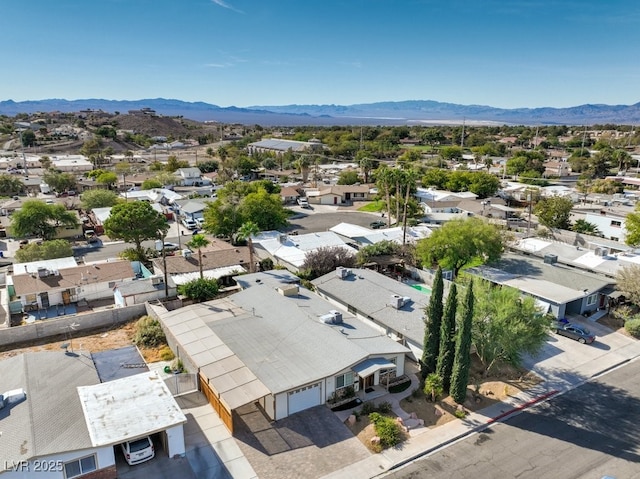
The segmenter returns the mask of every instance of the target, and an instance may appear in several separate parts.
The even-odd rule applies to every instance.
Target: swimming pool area
[[[423,293],[427,294],[431,294],[431,289],[426,286],[427,285],[421,284],[411,284],[411,287]]]

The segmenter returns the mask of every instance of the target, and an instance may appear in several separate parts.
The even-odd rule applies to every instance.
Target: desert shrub
[[[636,316],[632,318],[627,320],[626,319],[624,326],[626,331],[633,337],[640,338],[640,316]]]
[[[386,401],[385,401],[378,404],[377,411],[382,414],[387,414],[391,412],[392,410],[392,406],[390,402]]]
[[[164,361],[168,361],[173,360],[175,356],[173,352],[170,348],[169,346],[164,346],[161,350],[160,348],[159,354],[160,358]]]
[[[265,258],[260,261],[260,267],[262,271],[268,271],[273,269],[274,267],[274,263],[272,259],[270,258]]]
[[[172,362],[170,366],[172,371],[177,372],[186,372],[184,368],[184,364],[180,358],[175,358]]]
[[[459,419],[462,419],[466,417],[466,411],[465,411],[461,409],[456,409],[454,413],[454,416]]]
[[[374,424],[376,434],[380,439],[380,443],[383,448],[393,447],[402,440],[402,432],[397,421],[390,417],[382,415],[376,412],[369,414],[370,421]]]
[[[375,412],[376,411],[376,407],[374,403],[370,401],[369,401],[362,403],[361,414],[364,415],[368,415]]]
[[[133,342],[139,346],[154,347],[166,343],[166,338],[159,321],[149,316],[143,316],[136,324]]]

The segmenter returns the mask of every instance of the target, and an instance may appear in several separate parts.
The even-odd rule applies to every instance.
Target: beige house
[[[306,193],[309,203],[314,204],[332,205],[345,204],[350,204],[356,201],[364,201],[369,200],[374,196],[369,185],[361,185],[335,185],[311,189],[307,189]]]

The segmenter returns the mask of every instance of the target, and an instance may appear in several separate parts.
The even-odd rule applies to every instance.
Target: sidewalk
[[[410,430],[410,438],[397,448],[388,449],[379,454],[373,454],[367,458],[328,475],[322,479],[367,479],[380,476],[393,469],[397,468],[467,436],[487,428],[493,423],[506,418],[538,403],[577,387],[581,384],[640,356],[640,342],[611,332],[616,348],[605,354],[593,353],[589,359],[574,365],[572,369],[560,369],[548,357],[540,362],[530,361],[536,365],[532,369],[543,378],[542,382],[533,388],[512,397],[507,401],[496,403],[485,409],[471,413],[464,420],[456,420],[434,428],[419,428]],[[387,395],[377,400],[386,400],[391,402],[395,413],[407,414],[399,408],[399,401],[414,388],[413,384],[408,390],[399,394]]]

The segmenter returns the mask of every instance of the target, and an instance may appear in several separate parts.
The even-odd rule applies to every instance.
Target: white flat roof
[[[218,279],[224,276],[228,276],[236,274],[240,274],[246,272],[246,269],[241,265],[232,265],[203,271],[203,276],[208,279]],[[172,279],[176,285],[181,285],[189,282],[193,280],[197,280],[200,276],[199,271],[193,272],[171,275]]]
[[[57,270],[77,267],[77,262],[74,257],[67,257],[65,258],[61,258],[24,263],[18,263],[13,265],[13,275],[37,273],[39,268],[45,268],[51,270]]]
[[[117,444],[185,423],[187,420],[165,383],[156,372],[147,372],[136,375],[90,386],[78,386],[78,393],[93,447],[97,447]]]

